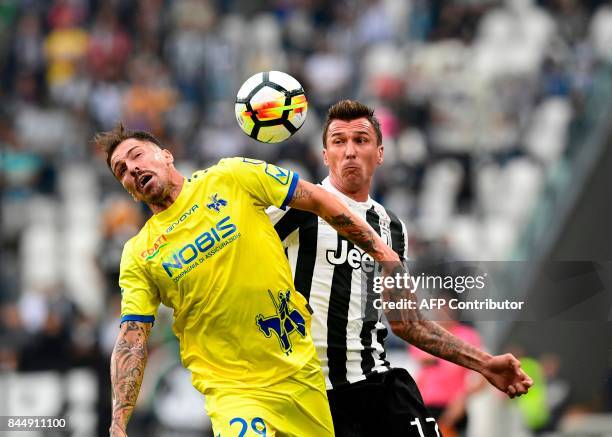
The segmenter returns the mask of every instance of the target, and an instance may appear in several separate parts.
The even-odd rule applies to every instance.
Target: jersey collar
[[[322,186],[329,191],[332,192],[345,201],[347,204],[357,206],[365,207],[369,209],[373,205],[373,201],[369,195],[366,201],[362,202],[357,201],[347,196],[343,193],[336,189],[331,182],[330,178],[328,175],[321,183]]]

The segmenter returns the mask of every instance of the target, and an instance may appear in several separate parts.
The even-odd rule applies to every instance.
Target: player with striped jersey
[[[425,407],[415,382],[405,370],[391,368],[385,358],[384,340],[387,333],[382,320],[384,314],[373,306],[372,276],[363,271],[368,255],[310,212],[293,209],[283,210],[269,208],[268,213],[284,245],[294,276],[295,287],[307,298],[313,309],[312,335],[324,372],[336,435],[343,437],[398,436],[439,437],[438,426]],[[353,213],[366,220],[403,262],[407,256],[407,242],[406,227],[397,216],[369,197],[374,171],[383,162],[384,152],[379,122],[370,108],[356,101],[341,101],[330,108],[323,132],[323,159],[330,173],[321,186],[345,201]],[[512,397],[526,393],[532,381],[521,369],[519,361],[511,355],[492,356],[458,339],[435,323],[406,310],[404,319],[389,321],[394,333],[408,342],[436,356],[480,372],[496,387]]]

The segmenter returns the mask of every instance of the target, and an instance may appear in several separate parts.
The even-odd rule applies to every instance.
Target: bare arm
[[[348,239],[373,257],[377,261],[385,261],[399,265],[399,256],[383,242],[379,235],[360,217],[351,211],[343,201],[321,187],[300,179],[289,206],[311,212],[321,217],[333,227],[339,234]]]
[[[435,356],[476,371],[480,372],[484,366],[484,363],[493,356],[479,349],[460,339],[447,331],[435,322],[423,319],[418,310],[404,310],[393,313],[401,316],[399,321],[397,317],[387,315],[391,327],[394,333],[403,339],[417,347]],[[410,311],[415,313],[411,319],[407,317],[401,318],[402,314],[409,313]]]
[[[315,213],[324,219],[337,230],[339,234],[346,237],[371,255],[378,261],[392,261],[382,265],[389,270],[395,268],[394,272],[399,272],[398,255],[389,248],[369,225],[350,210],[339,198],[320,187],[300,179],[289,206]],[[484,362],[492,356],[477,349],[454,336],[435,323],[422,318],[420,312],[416,310],[393,311],[393,315],[387,314],[389,320],[394,333],[414,345],[436,356],[456,363],[474,370],[478,370],[482,368]],[[408,292],[405,297],[411,297]]]
[[[147,359],[147,349],[146,344],[152,324],[133,321],[128,321],[123,323],[111,357],[112,414],[110,437],[126,436],[126,428],[137,399],[142,381]]]
[[[425,320],[417,309],[411,310],[388,310],[386,314],[394,333],[417,347],[438,357],[479,372],[489,380],[492,384],[512,397],[525,393],[532,381],[520,369],[520,362],[510,354],[494,357],[456,337],[434,322]],[[351,211],[344,202],[321,187],[300,179],[290,203],[291,207],[312,212],[327,221],[338,233],[351,241],[373,257],[376,261],[381,262],[384,270],[391,275],[404,271],[397,254],[385,244],[375,231],[362,219]],[[407,290],[387,290],[384,294],[385,301],[394,300],[400,297],[411,299],[415,297]]]
[[[453,335],[435,322],[424,319],[416,305],[415,309],[393,310],[386,310],[386,316],[394,333],[411,344],[433,355],[480,373],[494,386],[512,398],[526,393],[534,382],[520,369],[520,361],[510,354],[493,356]],[[414,295],[405,290],[387,290],[383,292],[385,302],[398,300],[398,297],[414,300]]]

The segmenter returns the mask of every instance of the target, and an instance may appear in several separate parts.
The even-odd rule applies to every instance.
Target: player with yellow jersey
[[[146,342],[160,302],[174,310],[173,330],[179,340],[182,363],[191,371],[194,386],[205,394],[215,436],[272,436],[321,437],[334,435],[323,378],[310,334],[310,308],[302,295],[294,289],[291,272],[280,241],[265,212],[270,204],[283,208],[288,205],[316,213],[378,260],[397,261],[397,257],[365,222],[349,211],[341,201],[321,188],[299,179],[296,173],[262,161],[243,158],[223,159],[216,165],[185,178],[174,167],[172,155],[151,133],[127,130],[120,124],[112,131],[98,134],[94,141],[107,152],[107,163],[115,176],[135,199],[145,201],[154,214],[137,235],[126,243],[121,261],[120,284],[122,294],[121,329],[111,360],[113,403],[111,436],[126,435],[127,424],[137,397],[146,364]]]

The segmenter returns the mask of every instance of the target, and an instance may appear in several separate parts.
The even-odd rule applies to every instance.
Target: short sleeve
[[[292,197],[298,182],[299,177],[296,172],[259,160],[244,158],[229,158],[220,161],[219,165],[229,171],[234,179],[243,189],[249,193],[256,203],[264,207],[272,205],[285,210]]]
[[[160,303],[160,299],[158,291],[156,287],[150,280],[143,268],[138,262],[133,250],[132,241],[128,241],[124,247],[120,267],[120,272],[119,283],[121,290],[121,323],[127,321],[154,322],[158,307]]]

